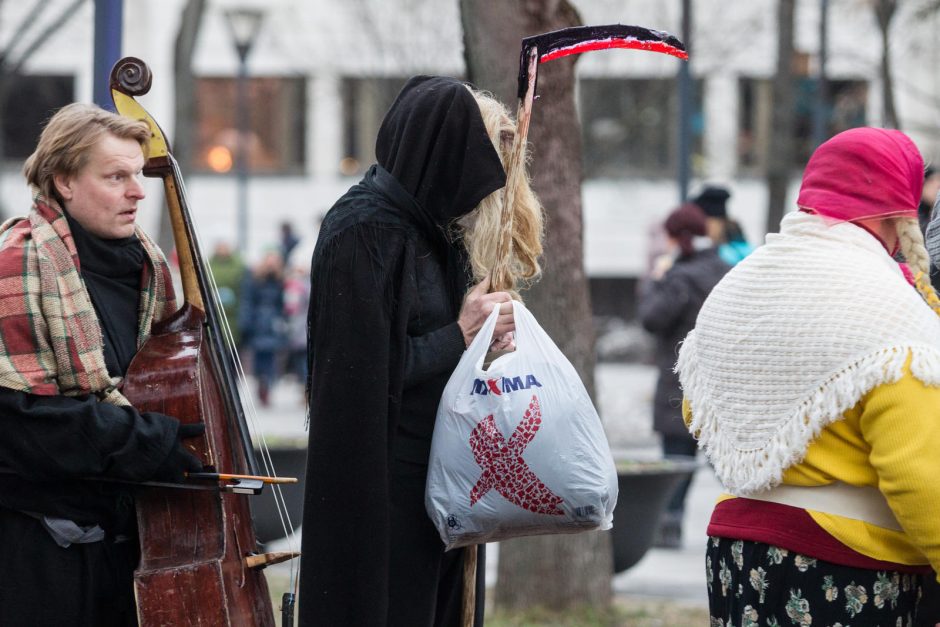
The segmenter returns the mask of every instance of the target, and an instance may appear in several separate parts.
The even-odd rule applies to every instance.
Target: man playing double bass
[[[181,480],[185,471],[202,469],[200,461],[183,447],[182,439],[202,434],[202,424],[181,426],[176,418],[154,412],[139,413],[120,392],[120,381],[140,345],[149,337],[151,326],[176,310],[170,274],[163,253],[135,223],[139,201],[145,197],[140,179],[150,126],[89,105],[72,103],[55,114],[44,128],[34,153],[27,160],[23,171],[34,195],[29,217],[11,219],[0,227],[0,531],[5,553],[0,576],[0,626],[121,626],[138,624],[132,578],[139,556],[133,495],[127,482]]]

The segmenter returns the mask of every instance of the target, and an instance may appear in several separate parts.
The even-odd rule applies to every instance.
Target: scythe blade
[[[677,37],[665,32],[632,25],[613,24],[573,27],[528,37],[523,39],[520,60],[518,88],[518,97],[521,99],[525,97],[529,81],[530,68],[529,57],[534,51],[539,64],[570,55],[596,50],[615,48],[621,48],[645,50],[667,54],[687,60],[688,56],[683,43]]]
[[[514,288],[509,273],[512,251],[512,218],[514,203],[514,189],[520,176],[524,157],[532,106],[535,96],[538,65],[562,57],[590,51],[614,48],[638,49],[668,54],[684,60],[689,59],[684,44],[676,37],[668,33],[637,26],[614,24],[573,27],[524,38],[520,55],[518,86],[519,103],[513,147],[506,166],[507,182],[504,188],[500,233],[491,275],[490,291],[510,289]]]

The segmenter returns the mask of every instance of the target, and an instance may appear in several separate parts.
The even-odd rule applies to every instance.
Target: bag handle
[[[485,357],[492,342],[495,329],[499,313],[500,304],[496,302],[491,312],[469,346],[466,351],[465,358],[476,364],[477,369],[481,369]]]
[[[484,360],[492,342],[498,316],[499,304],[496,304],[481,328],[467,349],[464,357],[474,363],[478,371],[482,369]],[[521,346],[537,334],[541,329],[533,315],[522,302],[511,299],[515,324],[515,352],[519,351]]]

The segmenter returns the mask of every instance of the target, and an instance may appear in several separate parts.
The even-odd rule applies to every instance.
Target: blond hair
[[[488,195],[473,211],[458,222],[458,236],[462,238],[469,257],[475,284],[491,273],[501,260],[497,259],[498,244],[505,229],[510,229],[510,257],[506,266],[506,275],[500,284],[491,284],[492,291],[509,291],[515,294],[516,290],[537,278],[541,270],[538,259],[542,252],[543,222],[542,208],[531,187],[526,167],[526,159],[522,159],[516,172],[507,172],[507,185],[512,186],[513,217],[510,224],[502,224],[504,193],[503,187]],[[480,109],[487,132],[499,154],[503,167],[507,167],[513,147],[516,125],[505,106],[488,93],[470,89]]]
[[[95,105],[82,103],[73,103],[62,108],[52,116],[42,131],[36,148],[23,165],[23,173],[29,184],[37,189],[47,198],[63,202],[54,185],[54,175],[72,176],[76,174],[87,164],[91,150],[106,133],[122,139],[132,139],[141,145],[142,151],[146,154],[151,134],[150,126],[144,120],[134,120],[105,110]]]
[[[940,316],[940,299],[931,284],[929,276],[930,268],[930,259],[925,246],[923,234],[916,218],[900,218],[896,220],[896,230],[899,240],[899,249],[915,278],[915,287],[927,304]]]

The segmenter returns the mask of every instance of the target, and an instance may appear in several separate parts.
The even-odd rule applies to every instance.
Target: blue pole
[[[112,67],[121,57],[123,25],[123,0],[95,0],[94,37],[93,92],[93,99],[95,103],[103,108],[114,111],[109,84],[109,78]]]

